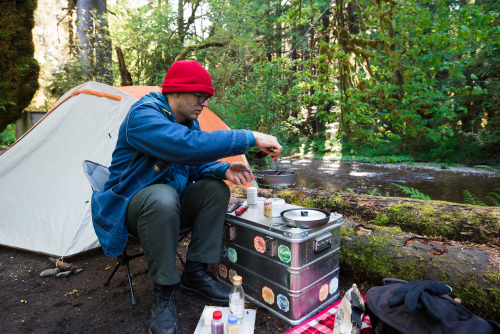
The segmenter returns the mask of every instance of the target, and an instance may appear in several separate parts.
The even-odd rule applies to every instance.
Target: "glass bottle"
[[[224,323],[222,320],[222,312],[220,311],[215,311],[213,314],[213,318],[211,322],[211,334],[224,334]]]
[[[240,324],[243,322],[244,315],[245,301],[245,297],[242,285],[242,277],[237,275],[233,276],[233,285],[232,290],[229,296],[229,308],[230,314],[233,314],[237,316],[237,323]]]

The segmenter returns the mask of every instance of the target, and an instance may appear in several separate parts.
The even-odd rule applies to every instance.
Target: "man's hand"
[[[282,147],[279,143],[276,137],[258,132],[252,131],[256,142],[256,146],[262,151],[270,155],[272,160],[278,160],[279,156],[282,151]]]
[[[245,185],[251,181],[255,180],[255,176],[251,171],[248,165],[241,162],[235,162],[230,164],[225,173],[226,179],[237,185]]]

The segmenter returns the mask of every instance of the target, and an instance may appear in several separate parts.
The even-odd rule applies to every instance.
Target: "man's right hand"
[[[270,155],[272,160],[278,160],[279,156],[283,149],[279,143],[276,137],[262,133],[254,131],[252,131],[255,139],[256,145],[260,150]]]

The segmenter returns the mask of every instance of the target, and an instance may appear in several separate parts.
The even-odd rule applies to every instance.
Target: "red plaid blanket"
[[[332,333],[335,320],[335,315],[337,311],[342,299],[339,299],[338,301],[315,316],[307,320],[301,324],[282,334],[321,334]],[[369,334],[371,330],[371,325],[369,317],[365,314],[363,321],[360,334]],[[362,297],[366,300],[365,296]]]

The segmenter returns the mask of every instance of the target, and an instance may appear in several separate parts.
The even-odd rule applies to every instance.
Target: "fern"
[[[389,185],[393,186],[401,190],[404,194],[409,195],[410,195],[410,198],[429,201],[432,199],[429,196],[422,193],[416,189],[409,187],[408,187],[394,183],[390,183]]]
[[[486,199],[490,200],[493,204],[493,206],[500,207],[500,190],[499,188],[495,188],[493,191],[488,193],[488,196],[485,196],[485,200]]]
[[[380,194],[380,190],[379,189],[375,187],[375,188],[371,190],[368,194],[372,196],[378,196]]]
[[[467,190],[465,190],[463,191],[464,197],[464,203],[469,204],[480,206],[487,206],[486,204],[481,201],[478,197]]]

